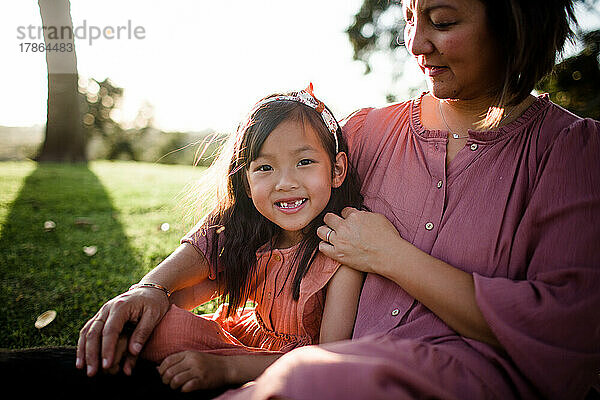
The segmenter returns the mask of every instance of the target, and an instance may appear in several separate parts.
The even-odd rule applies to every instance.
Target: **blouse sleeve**
[[[362,142],[366,135],[362,132],[367,116],[372,109],[372,108],[364,108],[354,112],[341,121],[340,124],[342,127],[343,136],[348,146],[350,160],[355,164],[358,159],[360,159],[360,154],[363,148]]]
[[[600,123],[590,120],[579,120],[560,133],[543,154],[527,208],[515,235],[513,253],[521,254],[526,273],[520,281],[496,277],[488,278],[474,273],[474,278],[477,302],[486,320],[507,353],[520,369],[547,398],[573,398],[574,393],[584,397],[586,389],[596,381],[600,365]]]
[[[217,273],[222,271],[223,268],[215,266],[210,257],[214,245],[221,246],[222,244],[221,234],[219,236],[217,227],[207,227],[204,221],[199,221],[180,241],[181,244],[186,243],[190,244],[199,252],[204,255],[209,264],[209,279],[214,280],[216,279]]]

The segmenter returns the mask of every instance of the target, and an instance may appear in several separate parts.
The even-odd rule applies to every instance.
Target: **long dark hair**
[[[485,6],[489,24],[506,64],[505,68],[504,85],[501,89],[505,91],[505,100],[510,104],[517,104],[527,97],[542,78],[551,71],[555,63],[557,55],[562,52],[566,42],[574,37],[574,33],[571,27],[571,22],[576,23],[573,0],[481,0]]]
[[[226,177],[222,178],[227,183],[217,195],[216,207],[205,218],[203,227],[209,235],[212,229],[218,237],[214,237],[213,243],[218,243],[209,248],[206,256],[210,262],[222,272],[218,274],[217,279],[222,296],[228,300],[227,315],[232,315],[238,307],[245,305],[251,292],[251,282],[256,273],[256,251],[265,244],[272,248],[281,229],[258,212],[246,191],[248,185],[246,172],[251,162],[256,159],[263,144],[272,131],[283,121],[293,120],[303,124],[309,124],[317,133],[319,140],[330,157],[333,177],[333,166],[336,158],[335,139],[324,123],[319,113],[310,107],[295,101],[279,101],[268,102],[254,111],[231,138],[220,157],[222,161],[228,160]],[[320,240],[315,232],[322,223],[326,212],[340,213],[344,207],[349,206],[359,208],[363,205],[358,176],[353,166],[349,163],[345,180],[339,188],[333,188],[330,199],[324,210],[303,229],[303,237],[293,258],[292,267],[288,273],[293,272],[293,298],[298,301],[300,289],[300,283],[317,253]],[[339,151],[348,153],[347,145],[343,139],[341,130],[338,125],[337,135]],[[274,94],[266,98],[282,95]]]
[[[517,105],[527,97],[541,79],[552,71],[557,57],[564,50],[566,42],[574,40],[574,33],[571,27],[571,23],[576,23],[573,0],[479,0],[485,5],[488,23],[496,42],[504,64],[504,74],[496,95],[497,109],[503,109],[508,105]],[[488,120],[484,122],[483,127],[493,127],[500,121],[503,114],[497,114],[495,118],[490,114]]]

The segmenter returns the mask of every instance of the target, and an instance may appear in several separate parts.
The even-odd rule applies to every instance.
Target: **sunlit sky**
[[[339,118],[361,107],[385,104],[386,94],[392,92],[401,99],[409,96],[405,88],[422,86],[422,79],[414,64],[408,64],[404,80],[392,86],[392,70],[404,66],[391,64],[383,57],[374,60],[374,73],[364,76],[362,63],[352,60],[352,48],[344,31],[351,24],[353,16],[360,7],[362,0],[242,0],[226,1],[186,0],[105,0],[101,1],[71,0],[71,13],[74,27],[113,27],[122,26],[143,27],[144,39],[128,39],[124,30],[120,39],[97,39],[90,44],[88,39],[75,39],[79,78],[111,79],[115,85],[125,89],[120,118],[124,123],[132,122],[144,101],[154,106],[154,125],[160,129],[198,131],[210,128],[225,132],[231,131],[259,98],[273,92],[300,89],[312,80],[317,95],[325,101]],[[34,40],[18,38],[18,27],[41,26],[38,3],[33,0],[3,0],[3,11],[0,15],[0,49],[3,61],[0,77],[0,126],[27,126],[45,123],[47,94],[45,53],[20,52],[20,43]],[[584,20],[583,26],[598,25],[598,21]]]

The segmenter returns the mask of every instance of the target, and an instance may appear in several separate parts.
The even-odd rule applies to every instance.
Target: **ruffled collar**
[[[293,253],[297,251],[300,245],[300,243],[297,244],[288,248],[281,249],[277,248],[272,248],[271,243],[266,243],[258,249],[256,253],[257,257],[260,257],[268,254],[273,253],[273,254],[278,253],[282,255],[288,255]]]
[[[468,130],[469,141],[488,142],[498,141],[511,136],[520,131],[533,120],[534,120],[538,113],[544,109],[550,104],[549,95],[546,93],[538,96],[534,102],[515,120],[494,130],[486,130],[482,131],[474,130]],[[436,138],[447,139],[447,130],[427,129],[422,125],[420,115],[422,99],[428,92],[423,92],[420,96],[412,100],[410,120],[411,129],[420,137],[427,139]]]

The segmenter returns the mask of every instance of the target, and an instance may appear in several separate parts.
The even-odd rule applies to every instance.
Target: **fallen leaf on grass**
[[[54,310],[48,310],[38,316],[36,321],[34,325],[37,329],[39,329],[43,328],[48,325],[56,318],[57,312]]]
[[[91,257],[97,253],[97,247],[95,246],[84,246],[83,249],[83,251],[86,255]]]
[[[89,226],[93,225],[91,219],[83,217],[78,217],[74,222],[75,225],[78,226]]]
[[[49,232],[50,231],[54,230],[56,227],[56,223],[53,221],[49,220],[44,222],[44,227],[45,231]]]
[[[169,223],[165,223],[161,224],[159,229],[164,232],[168,231],[170,228],[170,227]]]

